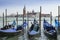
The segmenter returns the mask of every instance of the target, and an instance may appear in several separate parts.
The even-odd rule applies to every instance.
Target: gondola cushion
[[[37,32],[33,30],[32,31],[28,33],[31,35],[35,35],[39,33],[40,32]]]

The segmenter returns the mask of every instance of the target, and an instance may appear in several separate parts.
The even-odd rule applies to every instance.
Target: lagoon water
[[[36,38],[33,39],[33,40],[57,40],[58,39],[59,40],[60,36],[57,37],[57,39],[54,38],[52,39],[52,38],[48,38],[47,36],[45,36],[43,32],[44,32],[44,29],[43,29],[43,20],[45,18],[50,23],[50,18],[47,17],[43,17],[41,18],[41,34],[40,37]],[[24,35],[18,37],[18,40],[28,40],[28,37],[27,37],[28,35],[27,35],[27,30],[28,28],[25,29],[25,32]],[[7,18],[7,20],[8,22],[7,23],[11,24],[12,22],[17,19],[14,17],[11,18],[11,17]],[[18,18],[18,25],[21,25],[23,22],[22,20],[23,18],[20,17]],[[31,26],[31,22],[33,22],[34,18],[29,18],[29,21],[28,21],[29,23],[28,24],[29,24],[29,27]],[[2,28],[3,27],[3,21],[2,21],[2,18],[0,18],[0,28]],[[54,20],[55,20],[55,17],[53,18],[53,20],[52,20],[52,25],[55,27],[55,21]],[[2,40],[7,40],[7,39],[1,38]],[[36,20],[39,20],[39,18],[36,18]],[[27,18],[24,19],[28,20]],[[4,22],[4,24],[7,24]],[[56,18],[57,19],[57,18]],[[39,21],[38,21],[39,22]],[[27,26],[28,27],[28,26]]]

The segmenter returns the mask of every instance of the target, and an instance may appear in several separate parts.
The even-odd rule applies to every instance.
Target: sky
[[[58,6],[60,6],[60,0],[0,0],[0,16],[2,16],[3,11],[5,14],[5,9],[7,9],[7,11],[8,15],[13,14],[17,14],[18,11],[18,14],[22,14],[23,12],[24,4],[26,7],[26,12],[29,11],[30,13],[33,9],[35,12],[39,12],[40,10],[40,5],[42,8],[42,13],[49,14],[51,13],[49,12],[52,12],[52,16],[57,16],[58,14]]]

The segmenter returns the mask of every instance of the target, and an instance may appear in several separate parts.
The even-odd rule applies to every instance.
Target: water
[[[45,30],[43,29],[43,19],[44,19],[44,17],[42,17],[42,19],[41,19],[41,34],[40,37],[37,38],[34,38],[33,40],[57,40],[57,39],[54,38],[48,38],[47,36],[46,37],[43,31]],[[24,35],[21,36],[15,37],[18,38],[18,40],[28,40],[28,37],[27,37],[28,35],[27,35],[27,28],[25,29],[25,32]],[[7,18],[8,19],[8,23],[11,24],[13,20],[16,20],[15,16],[14,18],[11,18],[11,17]],[[21,25],[23,22],[22,20],[23,18],[20,17],[18,18],[19,21],[18,21],[18,25]],[[3,27],[3,21],[2,21],[2,18],[0,18],[0,28],[2,28]],[[31,26],[31,22],[34,22],[32,21],[34,18],[29,18],[30,21],[29,21],[29,27]],[[54,23],[54,20],[55,18],[53,18],[52,23],[53,26],[55,27],[55,23]],[[50,23],[50,18],[47,17],[45,18]],[[5,38],[0,38],[1,40],[7,40],[6,37]],[[58,35],[58,40],[59,40],[60,36]],[[8,39],[8,40],[13,40],[13,39]],[[38,20],[39,18],[36,18]],[[26,17],[25,19],[27,19]],[[39,22],[39,21],[38,21]],[[5,24],[5,23],[4,23]],[[15,40],[15,39],[14,40]]]

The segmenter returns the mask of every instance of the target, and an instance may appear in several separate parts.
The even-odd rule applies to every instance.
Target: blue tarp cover
[[[26,22],[25,22],[23,23],[23,27],[25,27],[29,24]]]
[[[60,26],[60,22],[57,22],[59,21],[55,19],[55,25],[56,27]]]
[[[44,29],[52,28],[53,26],[50,24],[44,19],[43,25]]]
[[[0,32],[17,32],[16,29],[10,28],[11,29],[4,30],[0,30]]]
[[[35,35],[39,33],[40,32],[37,32],[33,30],[32,31],[28,33],[31,35]]]

